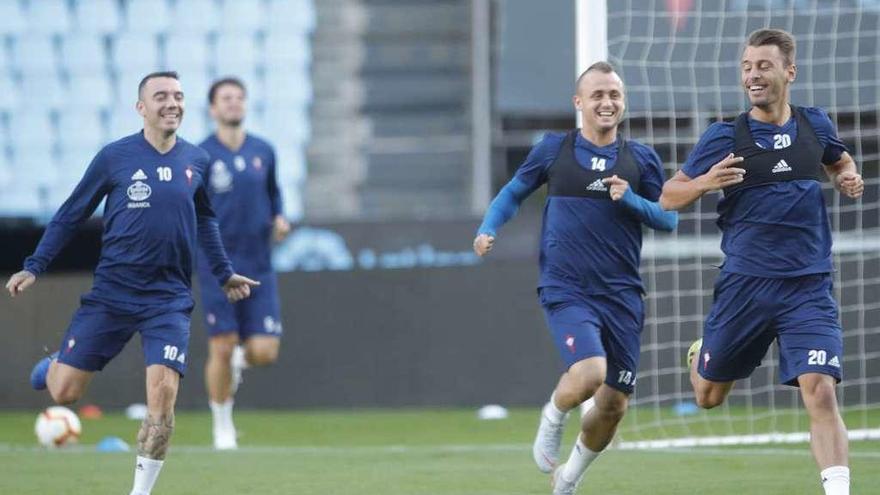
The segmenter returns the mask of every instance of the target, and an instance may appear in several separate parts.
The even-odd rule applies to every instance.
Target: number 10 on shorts
[[[163,349],[164,353],[164,359],[172,361],[177,361],[182,364],[185,362],[185,353],[178,354],[178,347],[170,345],[165,345]]]

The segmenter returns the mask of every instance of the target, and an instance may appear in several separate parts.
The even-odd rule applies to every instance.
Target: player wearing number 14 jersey
[[[778,342],[780,378],[784,384],[798,386],[810,417],[812,449],[827,495],[848,495],[849,487],[847,432],[836,405],[835,382],[840,381],[843,355],[842,334],[832,288],[831,231],[820,182],[826,175],[837,189],[850,198],[859,198],[865,186],[828,116],[822,109],[791,106],[789,99],[790,86],[796,77],[795,41],[788,32],[766,28],[751,34],[741,55],[741,79],[752,108],[731,123],[715,123],[707,129],[681,169],[665,186],[660,202],[667,208],[682,209],[710,190],[723,190],[717,213],[725,260],[715,285],[714,304],[704,326],[703,338],[690,348],[691,378],[698,405],[708,409],[721,404],[736,381],[750,376],[774,340]]]
[[[246,298],[257,282],[235,274],[223,248],[214,214],[205,190],[204,176],[208,158],[203,150],[175,136],[184,112],[184,98],[176,72],[163,72],[146,75],[139,85],[137,109],[143,118],[144,130],[105,146],[92,161],[76,188],[52,219],[33,255],[26,259],[23,270],[12,276],[6,286],[13,298],[32,285],[105,197],[101,254],[92,289],[81,298],[81,306],[75,314],[57,352],[36,364],[30,378],[34,389],[48,389],[53,399],[60,404],[72,403],[82,396],[95,372],[100,370],[121,351],[135,332],[140,333],[146,370],[147,415],[137,436],[138,452],[132,495],[149,495],[163,463],[174,426],[174,407],[180,378],[185,372],[192,306],[191,279],[197,239],[208,255],[212,272],[231,300]]]
[[[534,460],[541,471],[553,473],[554,495],[574,494],[588,465],[602,452],[611,440],[627,408],[629,396],[635,388],[643,323],[643,287],[639,272],[643,223],[658,230],[673,230],[677,223],[677,213],[663,211],[657,204],[663,181],[662,165],[656,153],[647,146],[620,138],[617,132],[625,110],[624,88],[620,77],[607,62],[597,62],[578,78],[574,103],[583,118],[584,128],[561,134],[550,133],[533,149],[514,177],[493,200],[474,241],[475,252],[483,256],[490,251],[498,228],[513,216],[521,202],[544,183],[548,186],[543,223],[540,262],[539,298],[558,351],[564,363],[564,371],[549,402],[544,406],[533,448]],[[559,449],[566,413],[588,399],[594,404],[584,416],[581,431],[566,463],[558,466]]]

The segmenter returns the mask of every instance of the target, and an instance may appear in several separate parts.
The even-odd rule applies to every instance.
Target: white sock
[[[544,406],[543,410],[543,414],[554,424],[558,424],[564,420],[567,413],[567,411],[563,411],[558,408],[555,403],[555,391],[551,396],[550,401]]]
[[[231,357],[231,362],[232,366],[236,366],[243,370],[250,368],[250,364],[247,360],[246,356],[246,352],[243,346],[237,345],[235,348]]]
[[[232,413],[234,401],[231,397],[222,403],[211,401],[209,403],[213,418],[213,423],[216,428],[233,428]]]
[[[600,452],[594,452],[588,449],[581,440],[581,435],[579,434],[568,460],[565,464],[562,474],[562,478],[566,481],[572,483],[578,481],[592,461],[597,458]]]
[[[136,465],[133,488],[130,495],[149,495],[157,479],[164,461],[151,459],[137,455],[136,461]]]
[[[848,467],[844,466],[833,466],[822,470],[820,474],[822,481],[824,490],[826,495],[849,495],[850,479],[850,471]]]

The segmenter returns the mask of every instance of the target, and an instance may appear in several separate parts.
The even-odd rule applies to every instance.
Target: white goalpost
[[[681,167],[696,141],[710,123],[734,117],[748,108],[739,83],[738,60],[743,41],[751,31],[763,27],[778,27],[793,33],[798,43],[798,78],[792,89],[793,104],[825,107],[863,174],[867,188],[861,201],[849,201],[824,184],[834,234],[835,290],[844,332],[843,380],[837,388],[839,401],[852,440],[880,440],[880,187],[880,5],[812,0],[734,0],[669,2],[665,0],[575,0],[577,74],[597,60],[609,60],[619,69],[627,88],[627,119],[623,125],[624,135],[655,147],[664,161],[668,176]],[[648,290],[638,384],[617,439],[618,449],[794,443],[809,441],[808,423],[797,389],[779,384],[775,343],[751,378],[738,382],[724,405],[711,411],[697,411],[683,358],[688,347],[701,334],[703,321],[712,301],[712,289],[721,259],[719,230],[715,226],[717,195],[708,195],[681,214],[679,230],[671,235],[646,230],[641,271]]]

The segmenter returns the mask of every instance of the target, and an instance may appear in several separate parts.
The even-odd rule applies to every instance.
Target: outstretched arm
[[[612,177],[604,179],[604,183],[610,186],[609,193],[612,199],[619,202],[638,217],[641,222],[652,228],[657,230],[670,231],[674,230],[678,222],[678,212],[663,210],[658,203],[647,200],[633,191],[625,180],[613,175]]]
[[[474,250],[480,257],[486,254],[491,250],[498,230],[516,214],[521,203],[535,190],[515,176],[508,184],[504,186],[491,203],[478,230],[474,243]]]
[[[679,210],[688,206],[694,202],[707,192],[721,189],[742,182],[746,170],[735,166],[743,161],[743,157],[736,157],[731,153],[714,165],[704,174],[692,179],[679,170],[673,177],[664,184],[659,204],[664,210]]]
[[[47,268],[51,262],[71,239],[80,225],[91,216],[108,191],[103,154],[101,151],[93,160],[70,196],[61,206],[47,226],[39,243],[33,254],[25,260],[23,270],[16,273],[7,281],[6,288],[13,297],[30,287]]]

